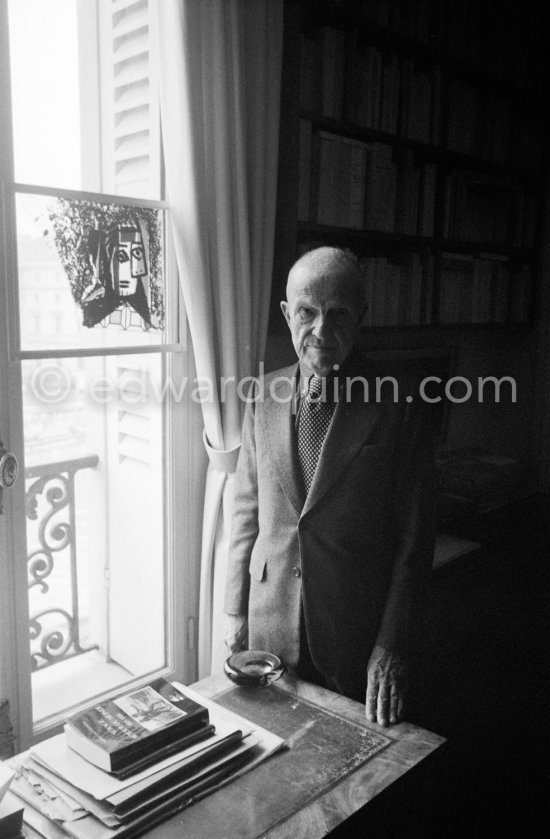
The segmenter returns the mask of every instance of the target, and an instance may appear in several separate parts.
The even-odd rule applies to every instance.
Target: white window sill
[[[98,651],[94,650],[82,655],[71,658],[35,672],[32,676],[33,692],[33,716],[36,724],[66,708],[91,699],[98,694],[122,684],[132,678],[132,674],[115,662],[107,662]]]

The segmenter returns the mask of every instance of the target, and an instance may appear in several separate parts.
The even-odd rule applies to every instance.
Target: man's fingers
[[[380,725],[387,726],[388,724],[390,705],[390,692],[389,685],[385,682],[379,683],[378,691],[377,714],[377,720]]]
[[[370,659],[367,672],[366,715],[368,720],[384,726],[398,723],[403,717],[403,702],[406,686],[406,669],[405,664],[399,656],[391,654],[381,648],[375,647]]]
[[[248,637],[248,623],[246,615],[236,615],[226,614],[224,621],[224,633],[226,645],[232,653],[247,647]]]
[[[244,632],[238,632],[229,636],[225,639],[225,643],[228,648],[231,652],[236,652],[241,650],[246,647],[247,641],[247,634]]]
[[[366,715],[369,722],[377,722],[377,711],[378,689],[378,683],[370,678],[369,678],[367,687],[366,698]]]
[[[405,691],[402,689],[399,693],[398,710],[398,714],[399,720],[404,719],[406,699]]]
[[[237,635],[232,635],[230,638],[226,638],[225,642],[229,650],[233,652],[239,649],[241,645]]]
[[[396,684],[392,683],[390,691],[390,705],[389,718],[390,724],[398,723],[401,717],[400,708],[402,703],[401,696],[401,692]]]

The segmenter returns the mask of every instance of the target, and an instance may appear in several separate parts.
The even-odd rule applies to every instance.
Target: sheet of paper
[[[59,826],[44,815],[38,810],[18,797],[10,790],[6,796],[6,800],[12,804],[24,807],[24,822],[32,828],[39,834],[46,839],[67,839],[67,833]]]
[[[36,809],[51,820],[58,823],[67,823],[85,817],[87,813],[82,807],[77,810],[70,808],[49,784],[46,792],[46,787],[32,782],[28,775],[18,774],[12,784],[12,791],[28,804],[32,805]]]
[[[90,813],[98,818],[108,826],[115,827],[119,824],[119,820],[104,804],[93,797],[75,787],[68,781],[59,777],[45,767],[39,764],[27,753],[24,762],[37,774],[54,785],[59,791],[72,797],[85,809]]]
[[[12,781],[14,777],[14,772],[8,764],[8,763],[0,761],[0,802],[3,800],[4,796],[9,788]]]

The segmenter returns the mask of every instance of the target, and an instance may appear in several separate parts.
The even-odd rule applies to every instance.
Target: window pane
[[[160,152],[157,89],[151,81],[152,41],[150,34],[148,0],[140,0],[122,5],[112,0],[84,0],[9,0],[11,68],[16,182],[156,199],[160,198]]]
[[[12,88],[14,127],[15,170],[16,181],[81,189],[80,130],[80,106],[76,2],[72,0],[10,0],[9,5]]]
[[[68,696],[55,687],[67,672],[73,673],[70,686],[70,704],[95,695],[103,689],[163,667],[166,663],[164,513],[163,445],[164,413],[160,387],[163,373],[163,357],[155,354],[23,363],[27,526],[30,623],[35,721],[66,706]],[[71,385],[63,399],[53,402],[37,386],[43,376],[52,376],[56,372]],[[79,698],[74,673],[81,674],[83,694]]]
[[[164,212],[160,210],[23,194],[17,194],[17,211],[21,349],[40,350],[155,345],[164,342],[164,300],[163,243]]]

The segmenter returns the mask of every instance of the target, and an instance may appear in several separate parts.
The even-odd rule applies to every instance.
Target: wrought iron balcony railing
[[[79,613],[79,599],[77,549],[77,527],[75,485],[75,477],[80,470],[95,468],[100,460],[96,455],[31,467],[25,470],[26,490],[26,515],[28,520],[36,522],[34,537],[35,546],[30,552],[28,558],[28,581],[29,591],[36,588],[43,594],[49,593],[49,603],[39,610],[30,606],[30,617],[31,663],[33,671],[45,668],[68,658],[96,649],[97,645],[82,645],[81,640],[81,617]],[[59,597],[56,606],[56,591],[51,589],[55,570],[61,574],[65,591],[64,598]]]

